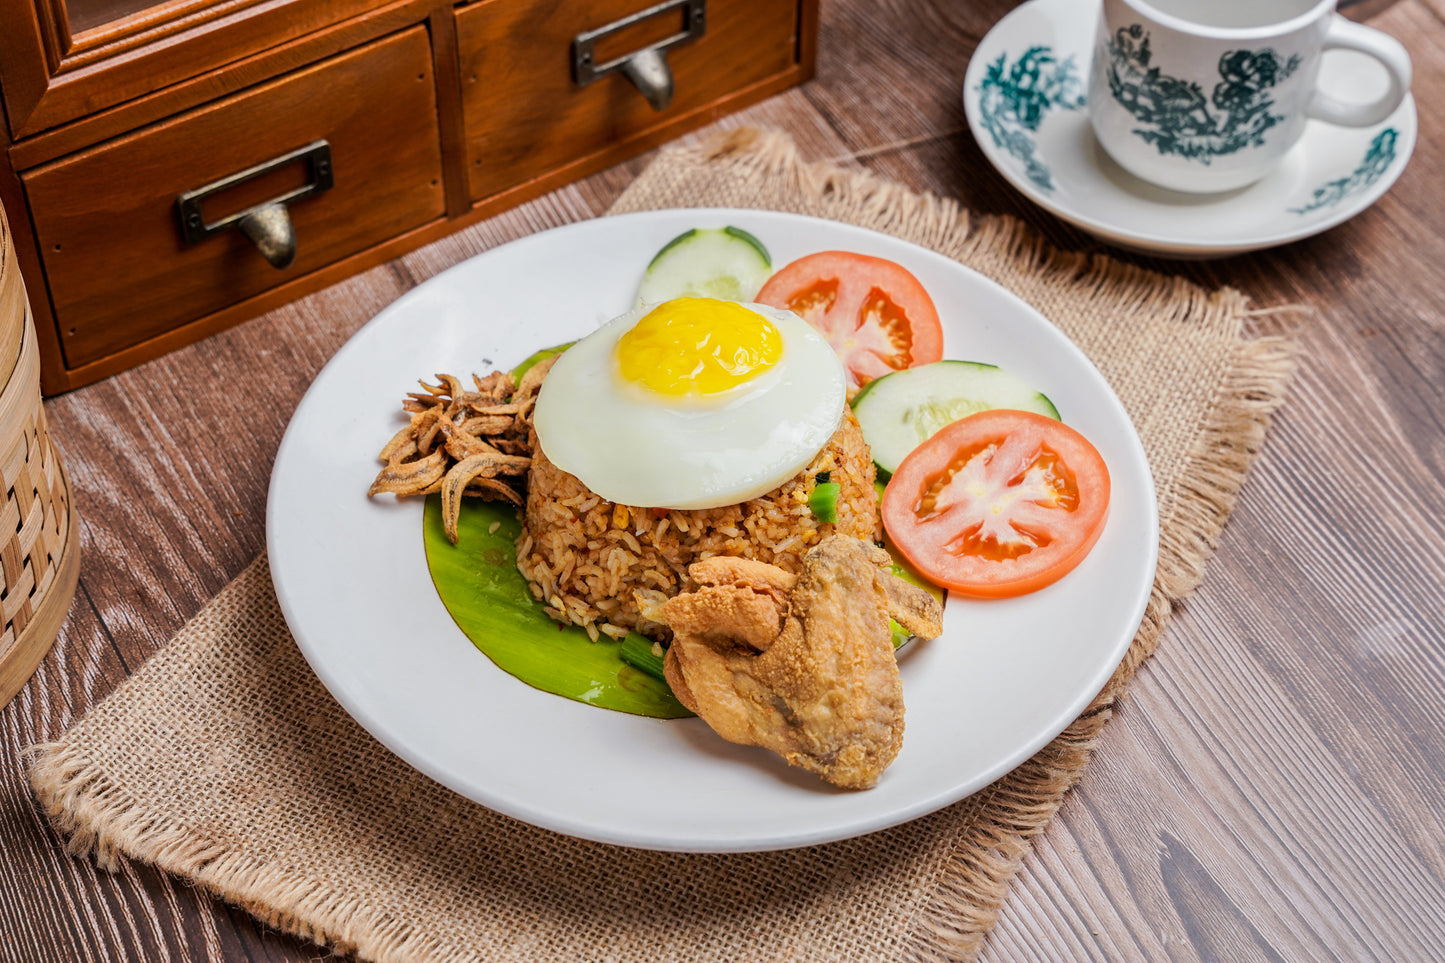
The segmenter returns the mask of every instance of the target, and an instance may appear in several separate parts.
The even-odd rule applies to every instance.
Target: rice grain
[[[846,412],[838,431],[805,469],[775,490],[740,504],[700,510],[665,509],[614,504],[591,492],[579,479],[553,465],[533,438],[533,455],[523,529],[517,541],[518,567],[539,599],[546,599],[550,616],[583,627],[595,641],[601,632],[616,638],[632,629],[656,639],[667,640],[667,627],[642,615],[686,587],[686,566],[705,557],[725,555],[757,559],[796,573],[806,552],[823,538],[836,532],[870,540],[879,537],[875,467],[852,412]],[[807,501],[822,471],[841,485],[836,523],[822,523],[812,514]]]

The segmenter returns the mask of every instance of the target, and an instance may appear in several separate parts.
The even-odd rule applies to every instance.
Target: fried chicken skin
[[[767,748],[835,785],[851,789],[871,788],[901,748],[904,725],[902,690],[889,627],[890,615],[914,634],[930,639],[941,633],[941,608],[929,594],[896,578],[888,570],[889,554],[868,541],[838,535],[827,538],[808,554],[797,577],[774,566],[745,559],[715,557],[692,564],[687,572],[696,589],[663,602],[660,614],[675,634],[664,663],[666,677],[678,699],[728,741]]]

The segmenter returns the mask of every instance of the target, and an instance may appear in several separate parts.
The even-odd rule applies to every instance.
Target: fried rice
[[[855,417],[847,410],[839,429],[805,469],[775,490],[740,504],[696,510],[626,506],[607,501],[589,490],[579,479],[551,464],[533,438],[533,454],[523,528],[517,544],[518,567],[552,618],[583,627],[595,641],[601,633],[618,639],[632,629],[664,642],[670,635],[666,626],[643,615],[687,586],[686,566],[714,554],[747,557],[798,573],[804,554],[824,537],[836,533],[873,540],[879,537],[874,464]],[[809,507],[808,499],[823,472],[840,485],[836,523],[819,522]]]

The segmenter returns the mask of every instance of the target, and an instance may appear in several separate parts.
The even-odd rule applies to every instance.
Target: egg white
[[[697,509],[735,504],[771,491],[806,467],[838,428],[846,402],[847,378],[837,355],[820,334],[790,311],[757,304],[746,305],[772,322],[783,335],[783,351],[777,363],[756,378],[716,396],[663,396],[625,380],[617,370],[616,347],[620,338],[654,307],[648,304],[617,317],[561,354],[544,380],[532,417],[540,445],[547,458],[605,499],[630,506]]]

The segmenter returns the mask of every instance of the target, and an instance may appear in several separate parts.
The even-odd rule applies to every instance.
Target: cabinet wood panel
[[[300,37],[352,20],[367,17],[386,0],[237,0],[223,3],[192,0],[153,3],[141,14],[78,33],[64,0],[42,3],[29,0],[0,0],[0,90],[12,135],[18,139],[43,132],[266,52]]]
[[[73,366],[93,361],[369,247],[445,214],[435,90],[427,31],[419,26],[267,84],[21,175],[29,201],[66,363]],[[283,271],[272,268],[237,230],[186,247],[176,217],[176,196],[320,139],[330,142],[336,187],[290,206],[299,247],[295,262]]]
[[[571,41],[580,32],[596,29],[653,6],[648,0],[597,0],[584,4],[553,0],[485,0],[456,12],[471,199],[481,200],[715,101],[726,94],[783,74],[798,63],[799,6],[774,0],[710,3],[705,34],[666,53],[676,88],[669,108],[656,112],[621,74],[606,76],[585,87],[574,83],[571,70]],[[616,40],[635,50],[681,24],[679,18],[641,24]],[[629,51],[609,49],[603,60]]]

